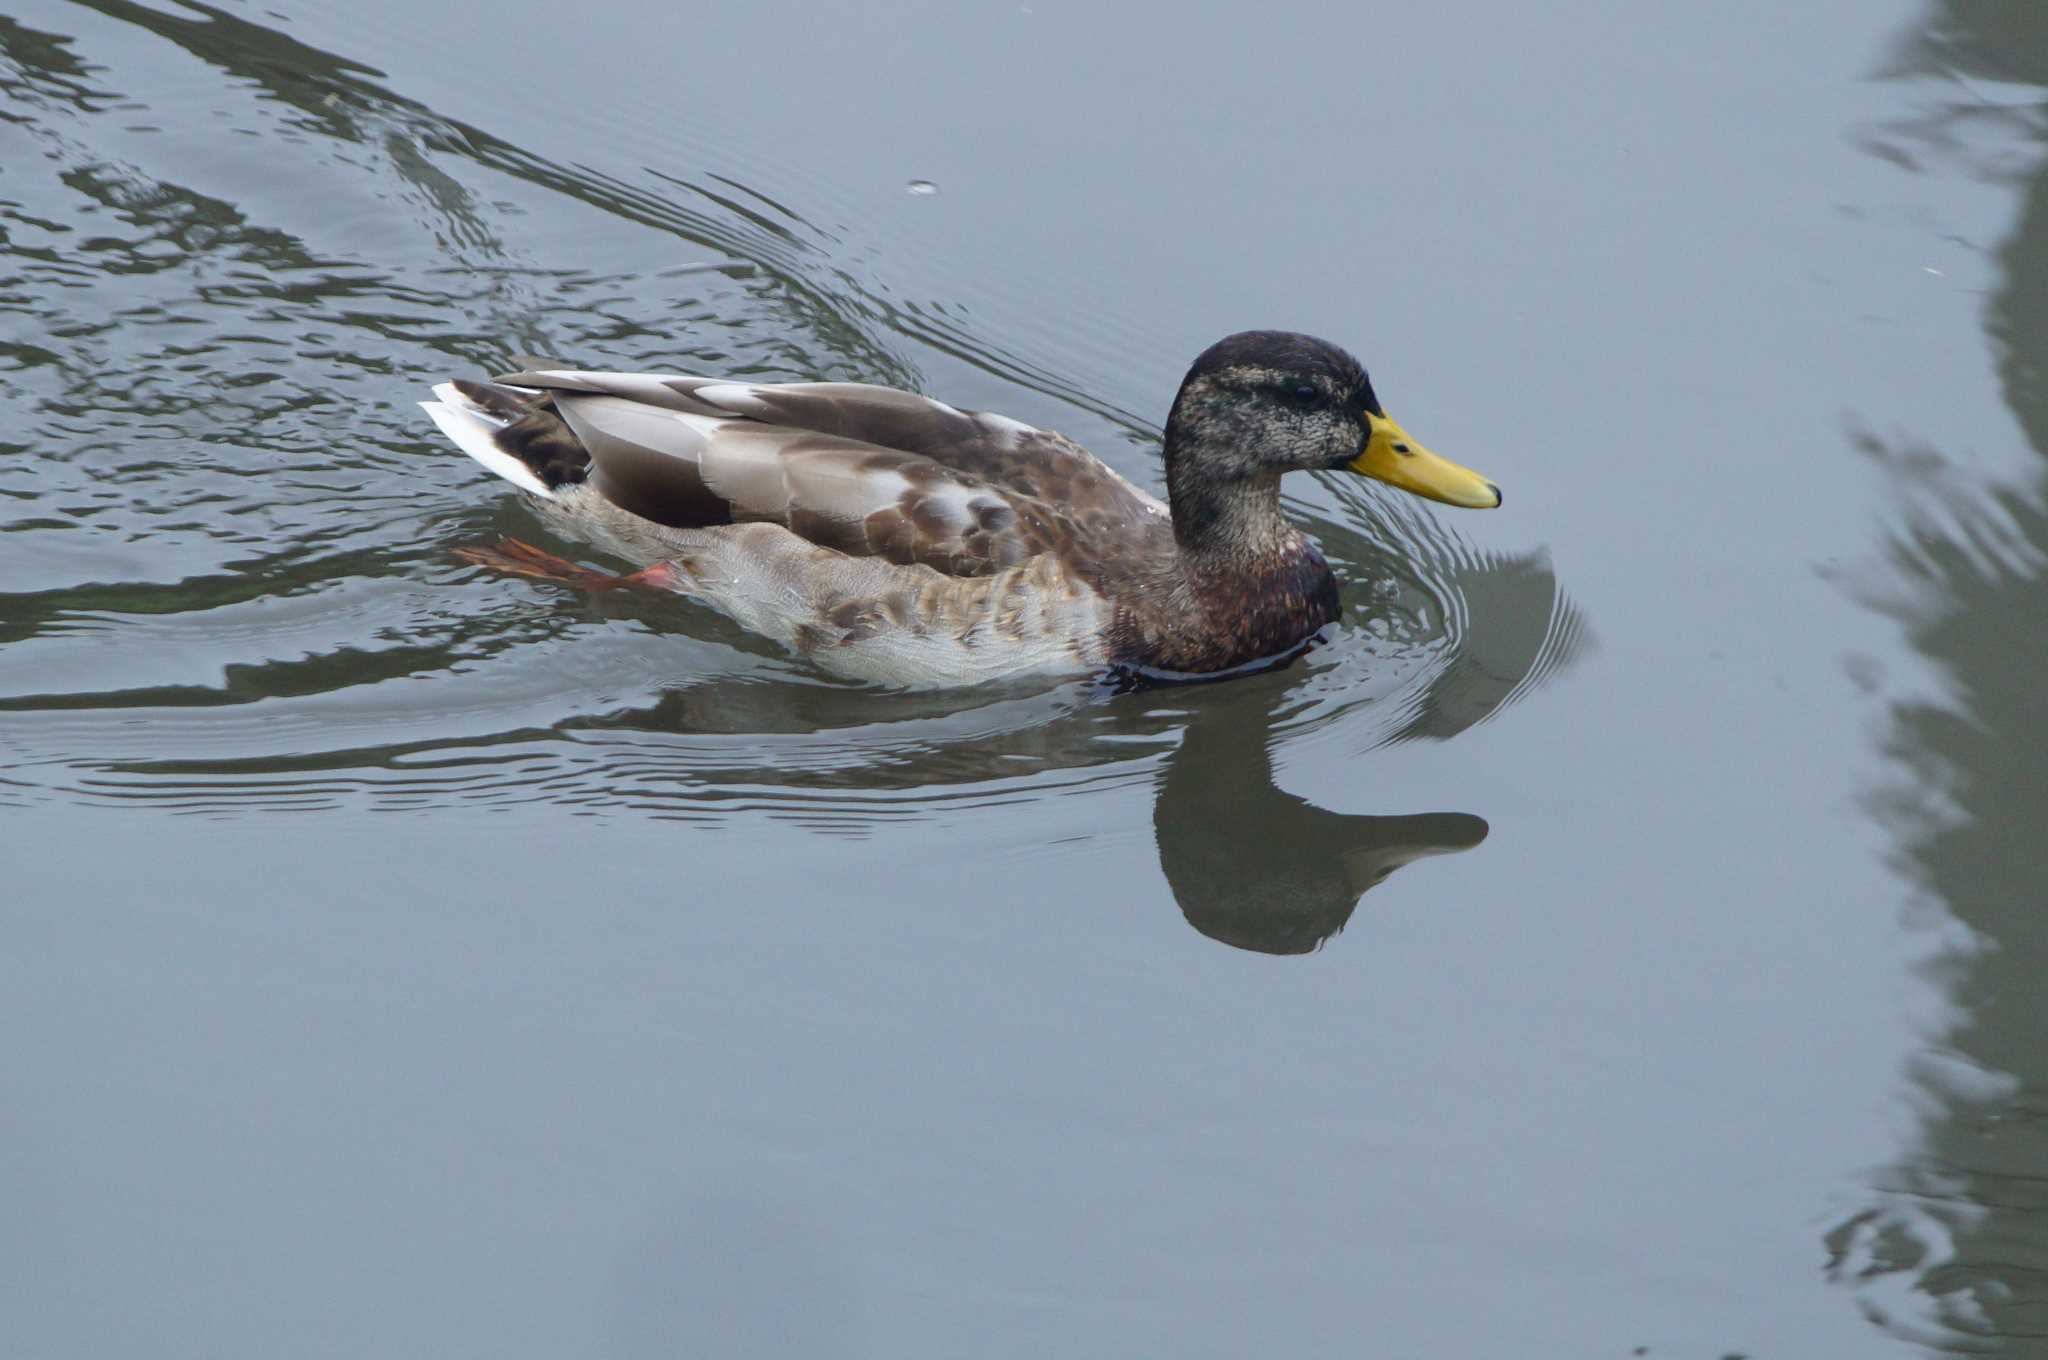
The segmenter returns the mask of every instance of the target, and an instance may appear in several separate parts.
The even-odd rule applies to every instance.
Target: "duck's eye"
[[[1311,384],[1303,383],[1280,389],[1282,396],[1289,404],[1302,409],[1313,407],[1319,403],[1322,395],[1320,389]]]

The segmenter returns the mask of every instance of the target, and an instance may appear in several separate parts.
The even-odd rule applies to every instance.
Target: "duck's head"
[[[1224,338],[1197,358],[1184,379],[1166,424],[1167,472],[1178,505],[1184,493],[1223,490],[1233,483],[1269,483],[1291,470],[1350,470],[1435,501],[1470,508],[1492,508],[1502,503],[1499,488],[1482,475],[1429,452],[1386,415],[1361,364],[1342,348],[1313,337],[1289,332],[1247,331]]]

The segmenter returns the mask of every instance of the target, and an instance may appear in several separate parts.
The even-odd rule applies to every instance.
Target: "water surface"
[[[2032,1355],[2048,1332],[2039,824],[2048,327],[2041,300],[2048,35],[2025,4],[1819,5],[1798,14],[1640,14],[1603,5],[1379,15],[1152,6],[616,7],[563,24],[560,10],[28,2],[0,21],[0,783],[11,883],[0,911],[0,1309],[21,1355]],[[1294,667],[1225,685],[1121,693],[1086,680],[945,694],[847,685],[677,600],[579,597],[470,570],[451,550],[507,534],[574,551],[437,437],[413,404],[433,382],[537,351],[596,366],[893,382],[1065,431],[1156,488],[1157,423],[1190,356],[1244,326],[1298,327],[1355,347],[1404,424],[1506,487],[1499,515],[1455,515],[1339,478],[1294,478],[1290,507],[1348,579],[1343,622]]]

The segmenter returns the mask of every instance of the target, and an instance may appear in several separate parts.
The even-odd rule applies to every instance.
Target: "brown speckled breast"
[[[1289,551],[1261,562],[1203,567],[1180,563],[1149,581],[1127,581],[1110,587],[1119,606],[1108,643],[1113,664],[1193,674],[1222,671],[1290,652],[1339,618],[1341,610],[1336,578],[1318,550],[1303,539]]]

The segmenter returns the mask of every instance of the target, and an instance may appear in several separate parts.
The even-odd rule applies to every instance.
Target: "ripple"
[[[637,148],[656,168],[586,156],[566,165],[386,89],[368,69],[226,13],[191,17],[119,5],[105,10],[228,79],[165,78],[131,52],[104,65],[65,36],[0,25],[7,93],[46,159],[8,176],[0,312],[40,339],[9,350],[23,416],[0,462],[0,711],[0,800],[145,807],[194,816],[534,804],[713,825],[759,816],[842,836],[1073,791],[1154,787],[1207,748],[1211,726],[1260,733],[1266,761],[1275,742],[1333,741],[1350,751],[1464,731],[1543,682],[1584,649],[1585,626],[1542,557],[1475,554],[1418,505],[1336,478],[1304,480],[1290,507],[1348,579],[1344,617],[1320,646],[1279,675],[1183,692],[1118,694],[1087,680],[937,695],[897,693],[830,680],[712,614],[671,600],[584,599],[502,580],[472,580],[448,550],[505,533],[554,544],[516,500],[479,481],[418,420],[411,402],[426,378],[494,366],[512,350],[569,354],[605,366],[847,378],[922,387],[922,361],[966,366],[1003,406],[1075,433],[1141,482],[1155,482],[1157,429],[1067,371],[1116,372],[1114,357],[1154,347],[1113,317],[1006,349],[975,330],[973,300],[905,298],[846,227],[821,228],[790,193],[658,168],[690,159],[678,145]],[[313,149],[300,169],[256,163],[212,134],[221,125]],[[1192,825],[1214,815],[1179,792]],[[1429,833],[1472,844],[1469,827]]]

